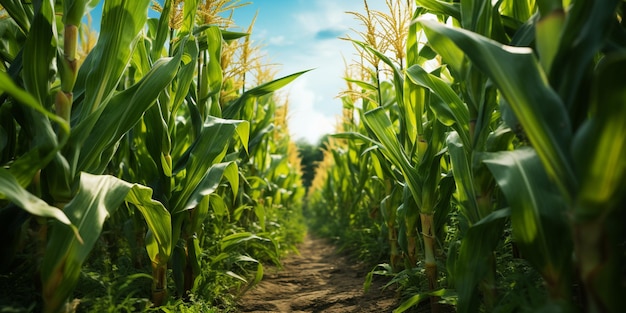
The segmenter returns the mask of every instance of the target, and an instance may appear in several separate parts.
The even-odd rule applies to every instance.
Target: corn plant
[[[3,84],[3,90],[22,97],[5,98],[4,103],[16,109],[10,125],[19,126],[20,137],[25,139],[23,148],[11,151],[14,160],[7,169],[12,176],[13,188],[34,187],[39,196],[68,217],[74,228],[59,224],[43,225],[41,231],[43,243],[47,242],[41,268],[45,312],[55,312],[63,305],[77,281],[81,266],[99,236],[104,220],[124,201],[135,204],[148,223],[153,240],[148,244],[155,259],[168,259],[171,242],[169,215],[160,203],[151,199],[152,190],[140,185],[130,184],[110,176],[101,175],[104,171],[96,165],[106,162],[110,148],[138,119],[145,110],[153,104],[161,88],[170,82],[177,70],[181,55],[160,61],[128,91],[116,92],[116,87],[129,61],[141,28],[145,21],[148,2],[107,1],[102,10],[107,13],[103,21],[99,43],[83,63],[88,65],[79,69],[77,61],[78,26],[88,3],[84,1],[66,1],[61,9],[48,1],[24,6],[18,2],[3,1],[2,5],[27,36],[19,53],[7,61],[10,69],[2,74],[7,83]],[[136,26],[119,33],[116,28],[125,24]],[[63,28],[63,37],[57,37],[57,25]],[[52,121],[62,122],[55,132]],[[55,13],[62,13],[62,22],[55,19]],[[90,64],[97,57],[100,63]],[[107,77],[103,81],[93,77]],[[50,72],[51,67],[59,70]],[[105,111],[114,113],[102,115]]]
[[[429,293],[450,297],[446,290],[454,291],[458,311],[466,312],[502,310],[506,305],[498,299],[509,290],[495,279],[502,270],[502,246],[513,240],[513,249],[519,248],[522,259],[543,277],[547,298],[537,305],[546,310],[608,312],[618,311],[617,294],[624,291],[618,274],[622,270],[624,233],[617,230],[617,220],[623,219],[621,170],[622,144],[615,139],[622,129],[615,125],[624,118],[617,103],[623,102],[622,87],[615,75],[623,65],[623,3],[619,1],[602,2],[574,1],[564,4],[560,1],[419,1],[406,38],[406,54],[394,54],[400,60],[391,60],[391,52],[377,39],[393,33],[393,23],[384,24],[385,34],[378,38],[370,16],[385,16],[379,12],[356,15],[367,28],[362,41],[352,40],[372,67],[368,79],[348,79],[362,89],[362,111],[356,124],[363,125],[337,137],[373,144],[373,148],[360,152],[361,161],[382,169],[393,178],[393,186],[406,186],[400,206],[397,189],[380,187],[387,196],[380,206],[394,221],[385,224],[397,229],[400,236],[394,237],[409,263],[415,265],[411,236],[418,211],[423,240],[425,266],[438,255],[429,245],[429,217],[433,212],[438,225],[455,226],[450,237],[438,236],[448,248],[443,292]],[[423,291],[398,307],[400,313],[425,298]],[[398,209],[390,216],[386,206],[393,197]],[[428,208],[433,199],[441,199],[435,211]],[[583,153],[583,147],[592,147],[593,153]],[[319,187],[329,196],[331,187]],[[430,181],[426,164],[432,164]]]
[[[31,215],[39,222],[38,233],[44,312],[57,312],[64,306],[79,278],[81,268],[102,232],[107,217],[115,214],[124,202],[143,217],[139,222],[132,213],[135,226],[147,225],[144,244],[151,262],[153,274],[152,301],[158,306],[166,301],[168,267],[173,266],[173,276],[179,296],[187,296],[200,275],[201,239],[205,223],[212,212],[224,212],[226,196],[239,197],[240,175],[238,158],[249,153],[250,125],[253,117],[249,112],[249,104],[287,84],[302,73],[274,80],[248,90],[226,89],[223,82],[222,47],[247,35],[226,30],[199,18],[198,10],[208,4],[197,1],[165,1],[160,18],[148,20],[149,1],[106,0],[102,4],[103,15],[97,44],[89,51],[79,51],[79,35],[84,14],[99,1],[63,1],[61,6],[51,1],[37,1],[32,4],[7,0],[0,3],[10,18],[1,20],[8,29],[16,30],[15,36],[3,31],[1,88],[2,149],[2,169],[0,173],[3,223],[18,223],[10,231],[14,239],[19,237]],[[262,238],[243,231],[236,234],[227,234],[222,240],[222,251],[251,238]],[[1,264],[8,266],[16,249],[17,238],[6,251],[10,253]],[[286,188],[298,188],[299,173],[293,172]],[[290,198],[275,193],[271,196],[284,204]],[[224,177],[232,188],[221,187]],[[223,98],[225,90],[236,97]],[[292,197],[297,198],[302,194],[294,191]],[[77,59],[86,53],[84,61]],[[143,232],[140,226],[134,232]]]
[[[602,48],[614,44],[609,34],[624,31],[614,18],[621,15],[621,2],[597,4],[581,1],[574,2],[567,10],[559,1],[541,1],[537,3],[539,18],[530,21],[535,29],[534,47],[538,53],[538,58],[528,49],[507,47],[474,33],[446,27],[430,22],[421,22],[436,51],[459,51],[492,80],[498,89],[502,102],[507,104],[519,123],[511,127],[521,126],[532,147],[488,155],[485,161],[511,204],[511,219],[514,233],[526,258],[542,275],[547,284],[552,305],[567,309],[571,306],[572,282],[578,279],[571,275],[571,268],[577,268],[578,276],[585,289],[586,310],[594,312],[607,311],[618,311],[619,278],[601,275],[602,271],[619,272],[619,268],[608,265],[620,258],[617,244],[621,235],[610,231],[612,221],[605,219],[612,214],[620,215],[618,208],[610,203],[621,203],[620,196],[613,193],[621,183],[613,177],[621,166],[615,163],[611,172],[593,170],[601,160],[607,164],[622,153],[621,147],[604,152],[598,142],[611,142],[614,134],[610,124],[622,118],[617,108],[611,116],[605,115],[619,98],[621,88],[606,81],[622,66],[620,53]],[[580,151],[581,143],[591,137],[596,138],[592,154]],[[584,95],[580,87],[583,81],[592,85],[592,92]],[[585,192],[607,190],[601,198],[596,192],[592,202]],[[608,253],[589,248],[592,241],[594,247],[607,247]],[[552,181],[558,190],[541,184],[548,180]],[[545,39],[551,34],[559,34],[556,41]],[[603,225],[603,231],[596,230],[588,225]],[[584,50],[578,50],[582,42],[586,42]],[[612,289],[601,289],[599,282]],[[588,184],[596,178],[594,187]],[[604,38],[595,33],[607,34]],[[584,27],[588,31],[579,33]]]

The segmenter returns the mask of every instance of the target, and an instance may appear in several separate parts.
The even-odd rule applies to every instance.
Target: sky
[[[354,29],[362,31],[362,27],[352,14],[345,13],[349,11],[364,12],[363,0],[251,0],[251,4],[235,10],[233,17],[235,22],[242,27],[247,27],[255,13],[259,12],[250,39],[261,45],[270,62],[280,64],[278,77],[308,69],[313,69],[290,84],[281,91],[282,96],[288,97],[289,110],[288,125],[293,140],[304,140],[316,145],[323,135],[334,132],[336,122],[342,110],[341,100],[336,97],[346,86],[343,79],[346,61],[354,60],[356,51],[350,42],[337,38],[349,35],[357,39]],[[385,10],[386,6],[384,0],[368,0],[370,9]]]
[[[305,70],[312,69],[278,92],[280,96],[287,97],[289,106],[288,125],[293,141],[304,140],[315,145],[323,135],[334,132],[336,122],[342,110],[341,100],[336,97],[346,86],[344,79],[345,64],[355,58],[356,51],[351,43],[338,38],[348,35],[358,38],[354,30],[362,31],[364,27],[348,11],[364,13],[363,0],[242,0],[238,3],[250,3],[237,9],[233,13],[234,22],[239,26],[239,31],[247,29],[254,16],[258,13],[251,37],[254,43],[261,46],[262,53],[266,54],[267,62],[278,65],[278,72],[276,78]],[[369,9],[386,11],[385,0],[368,0]],[[101,14],[98,7],[93,13]],[[97,16],[93,21],[99,23]]]

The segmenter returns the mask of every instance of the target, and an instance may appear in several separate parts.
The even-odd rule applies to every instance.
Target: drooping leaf
[[[183,208],[183,210],[191,209],[198,205],[202,199],[214,192],[218,187],[224,177],[226,177],[230,184],[234,195],[237,195],[239,183],[239,173],[237,165],[235,162],[225,162],[223,163],[219,163],[211,166],[202,179],[198,184],[189,199],[187,203]]]
[[[21,186],[18,182],[8,171],[3,168],[0,168],[0,198],[8,200],[30,213],[37,216],[53,218],[62,223],[68,226],[72,225],[65,213],[60,209],[49,205],[44,201],[29,192]]]
[[[486,74],[495,84],[512,108],[537,151],[544,164],[550,176],[565,194],[570,194],[575,190],[576,182],[568,157],[569,145],[571,137],[570,121],[564,106],[557,94],[552,90],[532,50],[528,48],[505,46],[480,35],[461,29],[449,27],[432,20],[423,19],[419,21],[423,26],[430,43],[439,53],[452,44],[460,48],[476,67]]]
[[[376,136],[382,153],[391,163],[402,171],[403,175],[416,202],[421,203],[422,194],[421,185],[419,181],[417,172],[411,163],[394,132],[391,121],[383,108],[379,107],[366,113],[364,121]]]
[[[511,209],[511,222],[515,239],[523,255],[542,275],[551,291],[551,295],[556,295],[565,300],[569,299],[569,290],[571,263],[572,243],[568,236],[562,236],[571,232],[568,225],[566,216],[567,204],[551,183],[536,153],[533,149],[526,147],[510,151],[491,153],[486,154],[483,160],[493,175],[506,197]]]
[[[80,185],[76,195],[63,210],[81,235],[82,243],[69,227],[61,224],[54,224],[50,232],[48,246],[42,264],[41,274],[45,312],[57,312],[67,299],[76,285],[81,271],[82,265],[100,236],[104,222],[126,200],[138,205],[157,241],[162,246],[157,250],[161,251],[157,258],[160,262],[166,262],[170,252],[171,242],[171,227],[165,222],[169,221],[169,214],[161,204],[151,199],[151,189],[142,186],[130,184],[114,177],[110,176],[82,173],[80,177]]]
[[[225,156],[230,143],[233,138],[239,138],[243,146],[247,147],[248,143],[249,125],[248,121],[230,120],[221,119],[209,116],[198,139],[192,145],[186,153],[187,157],[181,158],[175,168],[174,175],[185,168],[186,174],[184,178],[181,182],[183,188],[173,196],[171,209],[173,214],[181,212],[185,209],[190,198],[198,186],[206,176],[208,171],[213,165],[221,162]]]

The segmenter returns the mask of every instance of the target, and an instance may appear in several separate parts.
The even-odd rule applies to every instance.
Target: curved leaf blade
[[[465,30],[449,27],[432,20],[422,19],[420,21],[433,48],[439,52],[452,43],[461,49],[474,65],[492,79],[514,111],[536,149],[549,174],[560,188],[563,193],[571,196],[576,188],[576,180],[568,158],[569,145],[571,137],[570,119],[561,100],[551,88],[542,70],[531,49],[517,47],[505,46],[487,38]]]
[[[542,275],[551,291],[552,296],[557,295],[567,300],[569,295],[569,281],[571,266],[572,244],[568,235],[562,236],[570,233],[566,215],[567,205],[563,198],[556,192],[540,162],[538,155],[533,149],[527,147],[511,151],[491,153],[485,153],[484,162],[492,173],[503,192],[511,208],[511,219],[514,236],[524,256]]]

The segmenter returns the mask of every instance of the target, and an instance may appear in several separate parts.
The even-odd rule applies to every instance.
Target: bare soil
[[[291,255],[284,260],[282,269],[272,269],[266,270],[264,279],[256,286],[245,294],[239,301],[239,312],[257,313],[268,312],[288,312],[292,313],[317,312],[337,313],[378,312],[390,312],[399,305],[394,291],[390,289],[381,290],[385,282],[381,278],[375,279],[370,289],[365,293],[362,287],[369,269],[349,261],[348,257],[338,252],[336,247],[327,240],[308,235],[299,247],[300,255]]]

